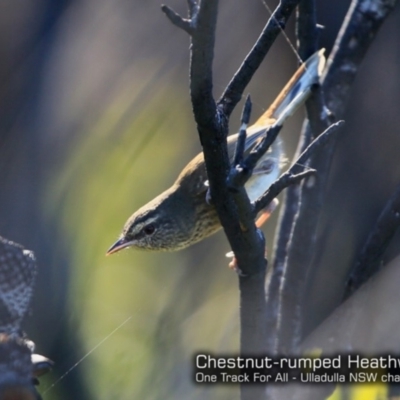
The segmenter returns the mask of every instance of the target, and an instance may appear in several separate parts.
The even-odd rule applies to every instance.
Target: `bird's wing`
[[[272,121],[280,125],[297,110],[302,103],[307,99],[311,92],[311,89],[314,85],[319,84],[322,75],[326,60],[324,55],[325,49],[320,49],[299,66],[297,70],[267,110],[256,122],[251,128],[256,127],[265,127],[271,124]]]
[[[257,121],[252,126],[247,129],[247,137],[245,147],[245,157],[262,140],[268,127],[275,123],[282,125],[284,121],[294,113],[297,109],[307,98],[311,92],[312,86],[319,83],[325,63],[324,50],[323,48],[309,58],[306,62],[301,65],[271,105]],[[196,182],[197,193],[207,190],[207,176],[202,152],[192,160],[185,169],[186,173],[179,176],[177,181],[188,179],[196,169],[200,169],[201,173],[195,173],[195,179],[192,178],[192,182]],[[253,172],[255,174],[268,174],[274,167],[276,162],[282,163],[282,157],[281,142],[278,137],[271,148],[263,158],[259,162]],[[232,160],[238,134],[228,136],[228,148],[229,154]]]
[[[268,127],[274,124],[282,125],[287,118],[291,116],[308,97],[310,95],[312,86],[319,83],[325,65],[324,48],[315,53],[305,62],[300,66],[271,105],[255,123],[247,129],[247,138],[245,148],[245,156],[257,146],[263,138]],[[258,174],[269,173],[274,166],[274,162],[281,162],[281,142],[277,138],[268,153],[260,160],[253,173]],[[236,142],[238,134],[228,137],[228,143]],[[233,151],[231,151],[231,156],[233,159]]]

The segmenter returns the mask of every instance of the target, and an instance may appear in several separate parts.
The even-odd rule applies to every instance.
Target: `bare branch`
[[[296,27],[297,45],[299,56],[303,61],[307,59],[318,50],[318,42],[319,30],[316,21],[316,9],[315,0],[301,0],[297,8],[296,19]]]
[[[228,178],[228,185],[231,189],[235,189],[238,186],[243,186],[251,176],[258,162],[268,150],[275,140],[283,125],[274,124],[266,129],[265,135],[261,141],[248,155],[242,162],[241,165],[234,165],[232,169]]]
[[[254,208],[257,213],[264,208],[284,189],[290,185],[298,183],[303,179],[315,173],[316,169],[309,169],[302,172],[297,172],[303,168],[309,158],[327,144],[327,142],[333,139],[339,128],[343,125],[344,121],[340,121],[334,124],[333,124],[308,146],[288,171],[281,176],[276,182],[272,184],[266,193],[254,202]]]
[[[237,193],[233,193],[228,189],[227,179],[230,168],[229,156],[227,149],[228,118],[221,109],[217,107],[212,94],[212,66],[215,37],[215,30],[218,8],[218,0],[203,0],[200,4],[196,16],[196,22],[191,38],[190,89],[194,115],[200,139],[203,149],[212,200],[231,246],[235,253],[239,269],[243,272],[244,276],[239,276],[240,296],[240,314],[241,334],[240,345],[242,354],[262,354],[265,350],[266,325],[265,320],[266,314],[264,284],[266,265],[264,253],[265,243],[262,233],[255,226],[253,218],[251,204],[243,187]],[[264,389],[260,386],[248,387],[244,385],[241,389],[241,400],[263,397]]]
[[[334,135],[343,125],[345,121],[341,120],[331,125],[314,140],[303,152],[295,162],[292,168],[296,168],[297,169],[302,168],[305,163],[310,159],[312,155],[316,154],[317,149],[327,144],[327,142],[335,139],[337,137]]]
[[[243,273],[239,278],[240,293],[241,347],[241,354],[262,354],[266,348],[266,305],[264,283],[266,264],[264,253],[264,238],[261,231],[257,229],[254,223],[254,211],[243,185],[239,185],[233,192],[229,186],[229,178],[236,174],[242,179],[246,175],[246,171],[231,168],[227,146],[228,120],[232,111],[240,99],[244,89],[252,77],[299,0],[282,0],[257,42],[235,75],[217,105],[212,94],[213,84],[212,69],[218,1],[214,0],[202,0],[196,12],[194,24],[192,15],[190,82],[190,89],[194,115],[203,149],[212,200],[236,258],[238,266]],[[251,170],[273,141],[278,133],[280,126],[272,126],[262,143],[243,161],[243,169]],[[264,390],[262,386],[247,387],[243,384],[241,388],[242,399],[263,398]],[[235,162],[243,158],[243,143],[246,132],[242,132],[235,158]],[[287,177],[287,182],[296,182],[313,172],[307,171]]]
[[[236,146],[233,164],[235,166],[241,164],[243,161],[245,146],[247,135],[246,130],[250,119],[251,111],[251,107],[252,105],[250,95],[248,95],[246,99],[245,105],[243,109],[241,120],[241,125]]]
[[[294,175],[289,172],[282,175],[278,180],[273,183],[265,194],[255,202],[254,207],[257,213],[270,204],[272,200],[276,197],[286,188],[291,185],[297,184],[307,177],[314,175],[317,171],[313,169],[310,169]]]
[[[261,158],[268,150],[276,139],[279,133],[282,128],[282,125],[274,124],[267,128],[265,135],[261,142],[252,150],[248,156],[245,161],[246,167],[253,170],[256,165]]]
[[[353,83],[359,67],[365,55],[376,36],[382,24],[394,8],[398,0],[380,0],[376,1],[364,0],[353,0],[332,52],[329,58],[328,63],[329,67],[323,80],[323,87],[326,94],[328,107],[334,114],[336,118],[340,118],[343,114],[349,95],[350,89]]]
[[[300,199],[300,189],[298,185],[292,185],[287,188],[281,210],[277,232],[275,237],[273,266],[268,272],[266,289],[267,293],[267,307],[271,310],[270,317],[268,321],[269,340],[269,351],[273,352],[276,346],[278,325],[279,289],[282,285],[283,273],[290,241],[290,237],[298,210]],[[296,24],[297,46],[299,55],[302,60],[305,60],[318,50],[318,42],[319,30],[316,19],[316,9],[315,0],[302,0],[297,7]],[[312,138],[316,136],[315,132],[321,132],[325,129],[321,126],[319,129],[315,126],[314,121],[319,121],[321,113],[321,107],[317,106],[323,102],[319,99],[322,95],[320,86],[312,91],[312,94],[306,102],[307,116],[309,118],[305,122],[300,137],[295,157],[296,160],[300,155],[311,142]],[[310,126],[310,119],[313,123],[313,127]]]
[[[254,205],[255,211],[258,212],[271,202],[281,191],[287,187],[291,190],[289,196],[286,197],[286,208],[284,213],[284,217],[281,221],[281,230],[279,233],[279,245],[280,253],[275,255],[275,261],[273,267],[268,272],[266,285],[267,307],[268,311],[267,322],[267,330],[268,332],[267,345],[268,352],[273,353],[277,350],[280,298],[280,288],[284,287],[283,277],[286,258],[286,252],[290,242],[291,225],[298,209],[297,204],[299,187],[295,184],[318,171],[311,169],[301,172],[297,172],[302,169],[314,152],[319,151],[326,145],[328,141],[333,140],[338,129],[343,125],[343,120],[337,123],[332,125],[308,146],[297,159],[290,169],[275,182],[262,197],[257,200]],[[292,289],[292,293],[296,293],[296,285]],[[296,320],[291,322],[295,324]]]
[[[282,0],[274,12],[264,28],[257,41],[228,85],[218,102],[218,105],[221,106],[225,114],[229,116],[237,104],[240,100],[244,90],[250,81],[271,47],[278,35],[285,26],[288,19],[300,0]]]
[[[211,196],[213,203],[216,208],[226,234],[237,259],[239,267],[245,275],[259,274],[260,270],[265,270],[264,249],[264,240],[257,230],[247,210],[251,206],[244,189],[232,194],[228,186],[228,176],[230,169],[230,164],[226,141],[228,129],[227,119],[223,114],[221,110],[217,110],[212,94],[212,72],[211,68],[213,56],[215,27],[217,15],[217,8],[218,2],[214,0],[202,1],[198,11],[196,28],[192,36],[190,76],[191,78],[190,85],[193,108],[200,138],[203,148],[208,175]],[[249,346],[253,347],[254,343]]]
[[[212,94],[213,81],[212,76],[212,66],[218,5],[218,0],[203,0],[199,5],[191,38],[190,89],[194,115],[200,139],[203,149],[212,200],[237,261],[238,267],[244,275],[239,275],[240,299],[240,346],[242,354],[262,354],[265,350],[266,326],[265,322],[266,310],[264,283],[266,267],[266,262],[264,254],[265,244],[263,234],[255,227],[251,204],[243,187],[238,191],[233,193],[229,190],[227,181],[230,165],[226,139],[228,132],[228,120],[230,113],[226,115],[221,107],[217,107]],[[264,397],[264,388],[260,386],[249,386],[241,385],[241,400],[247,400]]]
[[[246,168],[245,164],[244,155],[245,146],[247,135],[247,126],[249,122],[251,113],[251,103],[250,96],[248,96],[244,105],[241,120],[241,125],[235,150],[234,158],[227,181],[228,188],[232,192],[237,207],[240,224],[242,231],[252,231],[255,236],[256,243],[258,240],[258,236],[263,235],[255,230],[253,209],[244,186],[246,182],[250,177],[252,173],[252,169]],[[242,276],[246,275],[245,271],[239,270],[239,272]]]
[[[179,14],[174,11],[173,9],[166,5],[161,5],[161,9],[172,23],[179,28],[185,31],[190,35],[192,34],[193,30],[193,28],[190,20],[182,18]]]
[[[213,85],[212,72],[212,64],[214,55],[215,31],[218,9],[218,0],[203,0],[196,16],[197,22],[194,30],[192,34],[191,47],[190,74],[190,88],[191,98],[195,119],[198,126],[201,143],[204,147],[203,136],[207,135],[211,139],[215,135],[224,139],[227,134],[227,129],[221,127],[222,123],[218,114],[215,101],[212,92]],[[206,164],[208,158],[205,154]],[[219,158],[215,154],[214,158]],[[211,181],[209,186],[212,188]]]
[[[316,7],[315,0],[302,0],[299,4],[297,9],[296,30],[298,51],[301,59],[305,60],[318,50],[319,27],[316,18]],[[307,135],[308,129],[306,124],[304,127],[301,136],[303,143],[303,149],[308,146],[312,139],[316,137],[321,132],[327,128],[332,121],[328,121],[327,117],[328,115],[322,93],[322,89],[320,85],[313,88],[312,94],[306,102],[307,115],[308,121],[312,129],[311,136]]]

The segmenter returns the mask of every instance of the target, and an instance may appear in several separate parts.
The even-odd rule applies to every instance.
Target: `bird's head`
[[[173,251],[185,247],[191,233],[189,228],[189,224],[191,217],[190,212],[186,213],[182,213],[181,203],[174,192],[168,191],[157,197],[134,213],[127,221],[119,238],[110,248],[106,254],[110,255],[124,249],[129,247],[153,251]]]

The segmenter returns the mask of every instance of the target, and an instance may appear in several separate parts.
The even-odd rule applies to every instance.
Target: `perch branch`
[[[214,53],[215,31],[218,7],[218,0],[202,0],[197,7],[193,1],[189,3],[190,31],[188,23],[167,7],[162,7],[170,21],[191,34],[190,91],[194,115],[204,154],[209,183],[209,188],[212,200],[237,261],[238,267],[245,276],[239,276],[240,298],[241,354],[261,354],[265,352],[266,325],[265,320],[266,313],[264,284],[266,267],[264,252],[264,239],[262,233],[255,227],[251,205],[243,186],[236,192],[229,189],[228,178],[231,168],[227,148],[228,120],[234,108],[240,99],[246,86],[249,82],[294,8],[299,0],[282,0],[267,24],[263,32],[230,83],[217,105],[213,97],[212,61]],[[241,399],[264,398],[264,388],[260,386],[251,386],[241,385]]]

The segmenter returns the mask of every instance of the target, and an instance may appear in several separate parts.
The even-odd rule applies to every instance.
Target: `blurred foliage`
[[[217,250],[215,238],[208,241],[206,254],[195,262],[186,252],[161,254],[136,251],[125,251],[115,256],[105,258],[105,251],[115,239],[130,214],[172,182],[192,152],[193,135],[188,132],[189,111],[184,112],[187,93],[160,83],[154,95],[143,103],[141,94],[150,90],[151,81],[144,80],[138,82],[126,81],[89,131],[77,137],[64,164],[52,172],[44,208],[51,218],[57,218],[61,223],[60,237],[69,244],[73,270],[69,300],[71,312],[76,316],[76,326],[83,338],[85,351],[89,352],[128,318],[132,318],[108,338],[81,367],[86,371],[90,386],[97,388],[94,397],[107,399],[113,396],[129,399],[140,394],[147,398],[172,398],[191,387],[191,359],[196,349],[209,352],[224,351],[235,351],[237,340],[236,322],[237,304],[235,285],[226,283],[233,280],[228,269],[214,268]],[[146,76],[137,70],[132,76]],[[170,397],[164,390],[170,386]],[[202,282],[199,286],[198,279],[202,274]],[[203,396],[198,388],[199,398]]]

